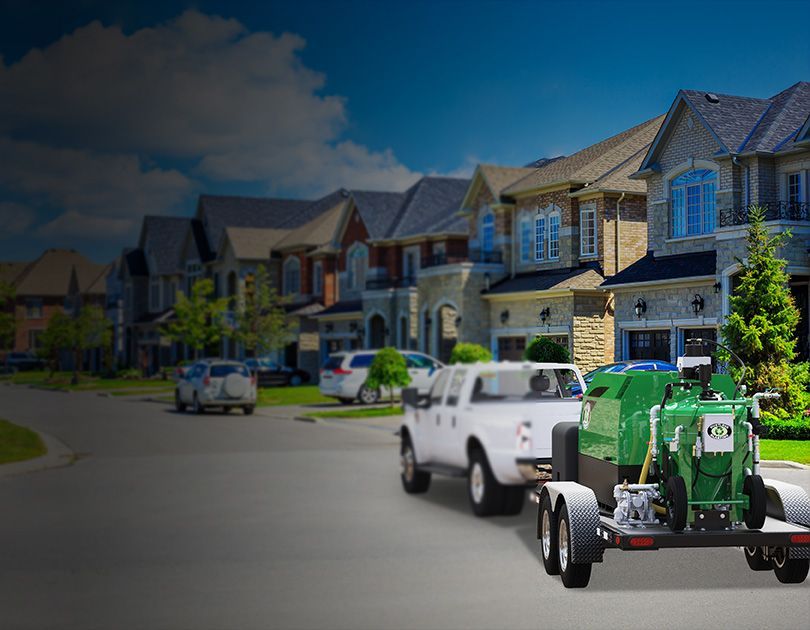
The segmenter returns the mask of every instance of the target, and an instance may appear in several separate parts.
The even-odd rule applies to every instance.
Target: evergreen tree
[[[528,361],[544,363],[544,362],[555,363],[566,363],[570,362],[570,354],[568,349],[546,337],[540,336],[531,342],[524,352],[524,359]]]
[[[228,308],[228,298],[210,299],[215,289],[211,279],[200,279],[193,284],[190,297],[178,291],[178,299],[174,306],[176,319],[165,326],[163,332],[173,340],[186,344],[194,350],[194,359],[199,358],[199,352],[208,346],[219,342],[226,332],[225,315]]]

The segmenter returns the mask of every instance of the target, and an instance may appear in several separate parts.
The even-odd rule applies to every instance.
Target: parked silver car
[[[175,389],[175,405],[178,412],[184,412],[189,405],[195,414],[202,414],[208,408],[217,407],[227,411],[234,407],[240,407],[246,415],[252,414],[255,408],[257,396],[256,381],[244,363],[236,361],[210,359],[195,363],[178,382]]]

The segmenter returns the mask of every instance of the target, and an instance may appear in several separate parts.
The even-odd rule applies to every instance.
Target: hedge
[[[766,434],[762,437],[775,440],[810,440],[810,417],[802,416],[785,419],[779,419],[766,412],[762,412],[760,421],[767,429]]]

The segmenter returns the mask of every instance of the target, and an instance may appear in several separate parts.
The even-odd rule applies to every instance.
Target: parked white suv
[[[522,510],[526,485],[533,485],[550,474],[552,429],[558,422],[579,420],[581,402],[577,394],[585,388],[581,373],[573,364],[492,362],[454,365],[441,370],[428,396],[422,397],[412,389],[403,390],[405,413],[401,430],[401,481],[406,492],[414,494],[428,491],[432,473],[467,477],[469,498],[475,515],[516,514]]]
[[[257,398],[256,381],[245,364],[237,361],[215,360],[200,361],[191,366],[177,383],[175,390],[175,404],[177,411],[184,412],[189,404],[195,414],[203,414],[206,408],[217,407],[227,411],[234,407],[240,407],[246,415],[252,414],[255,408]]]
[[[331,354],[322,367],[320,373],[319,388],[322,395],[336,398],[346,405],[356,400],[368,405],[381,401],[381,391],[366,386],[368,370],[378,350],[361,350],[363,351],[340,352]],[[439,371],[444,365],[433,357],[414,351],[399,351],[405,358],[411,381],[410,387],[415,388],[422,394],[428,393]],[[400,389],[394,389],[395,396],[400,393]]]

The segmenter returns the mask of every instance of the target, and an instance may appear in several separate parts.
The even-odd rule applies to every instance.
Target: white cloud
[[[125,218],[117,218],[84,214],[71,210],[60,215],[55,219],[43,225],[36,230],[37,236],[48,239],[72,239],[85,240],[108,239],[119,237],[130,236],[137,232],[140,223],[135,217]]]
[[[126,34],[120,28],[95,22],[76,30],[44,49],[32,50],[17,62],[6,66],[0,58],[0,132],[44,143],[115,154],[136,153],[157,158],[178,158],[199,165],[194,172],[211,179],[266,183],[268,190],[309,195],[341,186],[403,189],[419,176],[400,163],[390,150],[375,151],[344,138],[348,123],[345,98],[322,94],[326,77],[304,65],[299,56],[306,42],[298,35],[248,31],[242,23],[189,10],[168,23]]]
[[[33,224],[35,217],[35,211],[26,205],[14,202],[0,202],[0,233],[3,237],[16,236],[22,234]]]

